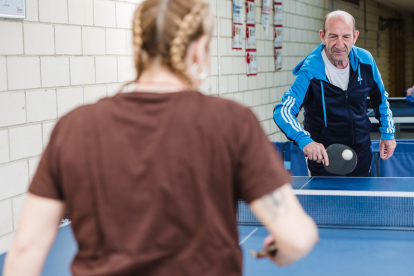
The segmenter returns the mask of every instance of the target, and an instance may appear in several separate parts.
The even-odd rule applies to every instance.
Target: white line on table
[[[294,195],[306,195],[341,196],[354,196],[377,197],[395,197],[414,198],[414,192],[410,192],[388,191],[365,191],[345,190],[293,190]]]
[[[307,185],[313,178],[312,176],[300,189],[301,189]]]
[[[243,244],[246,240],[258,230],[258,227],[256,227],[253,231],[242,240],[239,244],[239,245]]]

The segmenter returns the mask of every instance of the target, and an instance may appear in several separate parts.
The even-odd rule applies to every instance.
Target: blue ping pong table
[[[239,224],[239,236],[244,258],[243,269],[243,276],[291,275],[310,276],[341,276],[345,275],[360,276],[383,276],[396,275],[403,276],[414,275],[414,178],[357,178],[295,177],[292,185],[296,194],[307,213],[314,218],[319,228],[320,241],[315,247],[310,254],[289,267],[279,268],[266,259],[256,260],[248,254],[250,249],[260,250],[264,238],[268,233],[266,229],[258,222],[245,203],[239,202],[238,218]],[[77,247],[69,225],[61,228],[47,260],[42,275],[46,276],[62,276],[71,275],[69,269],[70,263],[76,253]],[[0,259],[0,271],[2,271],[4,255]]]
[[[388,99],[389,104],[391,110],[393,114],[393,118],[395,125],[395,130],[396,138],[400,138],[400,124],[410,124],[414,123],[414,107],[410,106],[407,102],[405,97],[392,97]],[[367,108],[367,115],[372,123],[379,123],[375,116],[374,112],[372,108]],[[367,100],[367,106],[370,106],[369,100]]]

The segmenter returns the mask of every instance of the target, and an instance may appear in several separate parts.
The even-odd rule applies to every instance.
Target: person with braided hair
[[[116,95],[76,109],[60,119],[52,133],[29,189],[29,194],[22,213],[20,224],[11,249],[6,258],[4,275],[39,275],[48,251],[57,233],[57,226],[65,210],[69,213],[74,234],[78,244],[78,251],[71,266],[73,275],[145,275],[242,276],[242,255],[238,240],[236,217],[237,200],[245,200],[271,233],[264,241],[265,248],[276,241],[279,253],[267,256],[278,265],[287,265],[304,256],[313,246],[317,239],[317,229],[311,218],[306,214],[293,194],[289,176],[255,116],[249,109],[229,100],[205,95],[197,91],[210,68],[209,47],[213,29],[213,19],[208,5],[202,0],[148,0],[141,3],[134,16],[133,29],[137,78],[128,85],[134,85],[133,92],[121,92]]]

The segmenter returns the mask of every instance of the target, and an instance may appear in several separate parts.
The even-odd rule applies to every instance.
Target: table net
[[[387,228],[414,228],[414,197],[396,196],[344,195],[297,195],[304,209],[315,221],[318,226],[345,227],[364,227]],[[246,203],[240,201],[238,205],[237,220],[240,225],[261,225],[260,221],[255,217]]]

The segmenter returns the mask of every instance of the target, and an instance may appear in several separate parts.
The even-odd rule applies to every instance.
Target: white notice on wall
[[[271,0],[263,0],[262,13],[261,20],[261,24],[264,26],[265,30],[265,34],[266,40],[268,37],[270,21],[271,5]]]
[[[274,47],[277,48],[282,48],[283,42],[282,36],[283,37],[282,31],[283,33],[283,29],[282,25],[275,25],[274,28]]]
[[[247,52],[246,53],[247,71],[247,76],[257,75],[257,55],[256,50],[251,50]]]
[[[282,49],[278,49],[276,47],[274,51],[275,53],[275,66],[276,70],[281,70],[282,68]]]
[[[232,49],[237,50],[241,50],[242,48],[242,41],[243,43],[242,34],[242,24],[234,23],[233,24],[233,34]]]
[[[282,19],[283,10],[282,9],[282,2],[280,1],[274,1],[274,25],[281,25],[283,24]]]
[[[255,5],[254,0],[246,0],[246,18],[247,24],[255,24]]]
[[[274,48],[275,62],[275,66],[276,70],[281,70],[282,68],[282,52],[283,36],[282,15],[282,3],[281,1],[277,1],[275,0],[274,3]]]
[[[247,24],[246,27],[246,50],[256,50],[256,38],[255,25],[253,24]]]
[[[243,23],[243,7],[242,0],[233,0],[233,23]]]
[[[233,34],[232,49],[239,50],[243,49],[242,48],[242,42],[243,38],[242,37],[243,17],[243,9],[242,0],[233,0]]]
[[[23,19],[26,18],[26,0],[0,0],[0,17],[11,18],[19,18]]]

